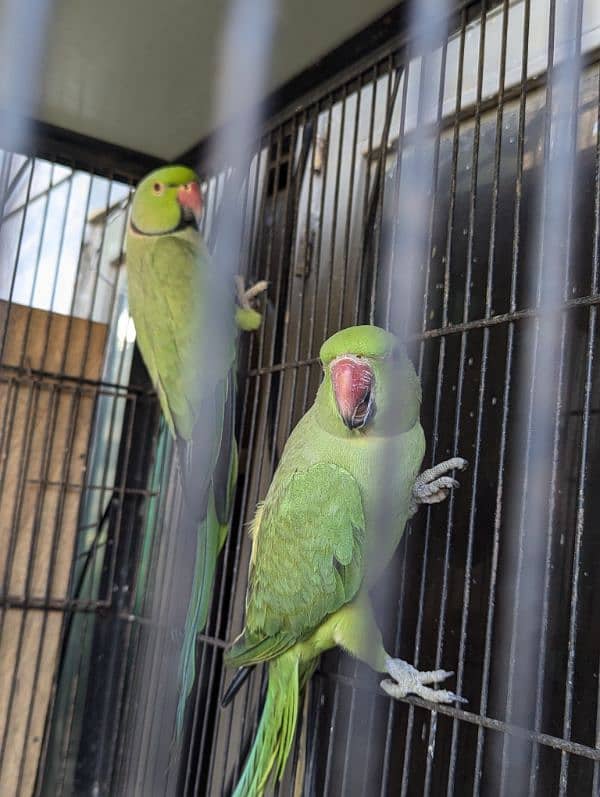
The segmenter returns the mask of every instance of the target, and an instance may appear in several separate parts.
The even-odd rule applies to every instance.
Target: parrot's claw
[[[269,284],[266,280],[261,280],[257,282],[252,286],[246,290],[244,278],[240,275],[237,275],[235,279],[237,296],[240,307],[247,309],[252,309],[252,302],[258,295],[266,290]]]
[[[454,469],[464,470],[467,466],[467,461],[460,457],[454,457],[438,464],[420,474],[414,482],[410,511],[412,516],[417,510],[420,504],[432,504],[441,502],[446,499],[451,489],[459,487],[459,482],[453,478],[443,475]]]
[[[465,699],[448,690],[439,690],[431,688],[425,684],[437,684],[455,673],[450,671],[440,670],[422,672],[401,659],[395,659],[388,656],[386,660],[386,669],[388,673],[394,680],[385,679],[381,684],[382,689],[393,698],[397,699],[404,698],[408,694],[414,694],[426,700],[436,703],[451,703],[455,702],[466,703]]]

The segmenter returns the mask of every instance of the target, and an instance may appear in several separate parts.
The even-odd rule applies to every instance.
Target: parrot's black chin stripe
[[[199,220],[191,209],[185,206],[182,206],[182,211],[181,215],[180,228],[183,224],[184,227],[188,226],[192,226],[199,230]]]

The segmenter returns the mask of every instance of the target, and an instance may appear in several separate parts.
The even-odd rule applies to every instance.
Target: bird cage
[[[448,502],[421,510],[410,522],[381,585],[373,596],[387,649],[425,670],[452,666],[465,706],[433,705],[413,696],[395,702],[379,688],[379,676],[338,649],[324,654],[304,694],[298,731],[279,795],[595,795],[600,793],[600,625],[594,619],[600,584],[595,479],[600,476],[600,372],[597,366],[600,228],[600,12],[595,2],[576,2],[579,68],[570,106],[558,102],[552,88],[565,56],[555,35],[559,0],[452,3],[445,36],[427,53],[417,48],[404,2],[337,45],[271,95],[239,185],[242,221],[236,270],[250,282],[268,280],[262,327],[238,341],[236,424],[240,464],[231,531],[219,561],[209,621],[197,640],[196,680],[180,745],[173,745],[178,666],[194,551],[176,532],[181,500],[173,451],[161,435],[160,406],[138,351],[127,303],[124,245],[129,205],[137,180],[165,159],[39,122],[24,147],[3,150],[0,165],[0,740],[0,793],[8,795],[228,795],[242,770],[264,700],[265,671],[257,667],[227,709],[219,704],[231,677],[223,662],[223,650],[242,628],[250,548],[247,527],[265,494],[290,432],[311,404],[321,379],[320,345],[333,332],[359,322],[390,326],[389,286],[400,268],[394,254],[399,225],[397,193],[426,133],[427,187],[426,256],[416,271],[418,301],[406,340],[423,386],[422,421],[428,445],[424,466],[461,454],[470,462]],[[572,171],[563,188],[567,210],[559,304],[553,309],[558,351],[555,370],[546,373],[535,360],[544,309],[527,288],[545,280],[544,261],[533,248],[559,119],[570,119]],[[170,159],[197,167],[205,191],[204,238],[213,243],[232,170],[213,158],[209,136]],[[544,448],[535,448],[538,395],[545,401],[552,427]],[[433,87],[435,105],[423,114],[423,93]]]

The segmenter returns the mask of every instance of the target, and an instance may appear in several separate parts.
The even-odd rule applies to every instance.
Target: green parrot
[[[195,680],[196,637],[206,624],[218,554],[227,535],[237,474],[237,450],[234,435],[234,387],[235,327],[249,331],[258,328],[262,316],[250,305],[255,296],[267,287],[263,281],[247,291],[243,291],[243,280],[237,279],[239,307],[234,309],[234,284],[230,289],[214,276],[210,255],[199,230],[203,204],[198,175],[188,167],[173,164],[153,171],[140,182],[133,198],[126,245],[129,309],[135,325],[137,344],[157,393],[168,430],[175,442],[184,499],[182,525],[197,537],[193,586],[186,619],[181,657],[180,692],[177,713],[177,736],[182,728],[186,701]],[[231,308],[231,333],[226,340],[210,341],[211,357],[201,357],[200,342],[208,302]]]
[[[397,699],[412,693],[439,704],[462,700],[455,693],[430,687],[452,674],[443,670],[423,672],[387,654],[371,608],[368,594],[397,547],[406,523],[421,503],[437,503],[459,484],[445,473],[466,467],[466,461],[457,456],[418,475],[426,448],[420,420],[421,387],[415,369],[395,336],[376,326],[355,326],[336,333],[322,345],[320,353],[324,376],[314,403],[291,433],[263,504],[259,505],[251,528],[252,544],[244,630],[224,655],[227,665],[245,668],[268,661],[268,687],[260,723],[234,797],[253,797],[263,794],[272,769],[280,780],[293,742],[302,689],[313,672],[320,654],[336,645],[392,678],[382,681],[383,690]],[[386,523],[382,523],[382,468],[386,463]],[[237,687],[242,680],[243,670],[232,681]]]

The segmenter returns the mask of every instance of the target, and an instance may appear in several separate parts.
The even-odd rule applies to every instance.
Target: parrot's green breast
[[[360,491],[366,523],[365,545],[367,578],[371,582],[376,579],[387,564],[401,537],[408,517],[411,492],[425,453],[425,438],[421,424],[417,421],[411,429],[390,439],[367,434],[334,435],[323,429],[318,420],[318,406],[313,406],[301,420],[289,438],[271,489],[277,489],[277,482],[285,480],[289,473],[318,462],[327,462],[339,466],[352,476]],[[388,513],[386,517],[381,517],[382,501]]]

